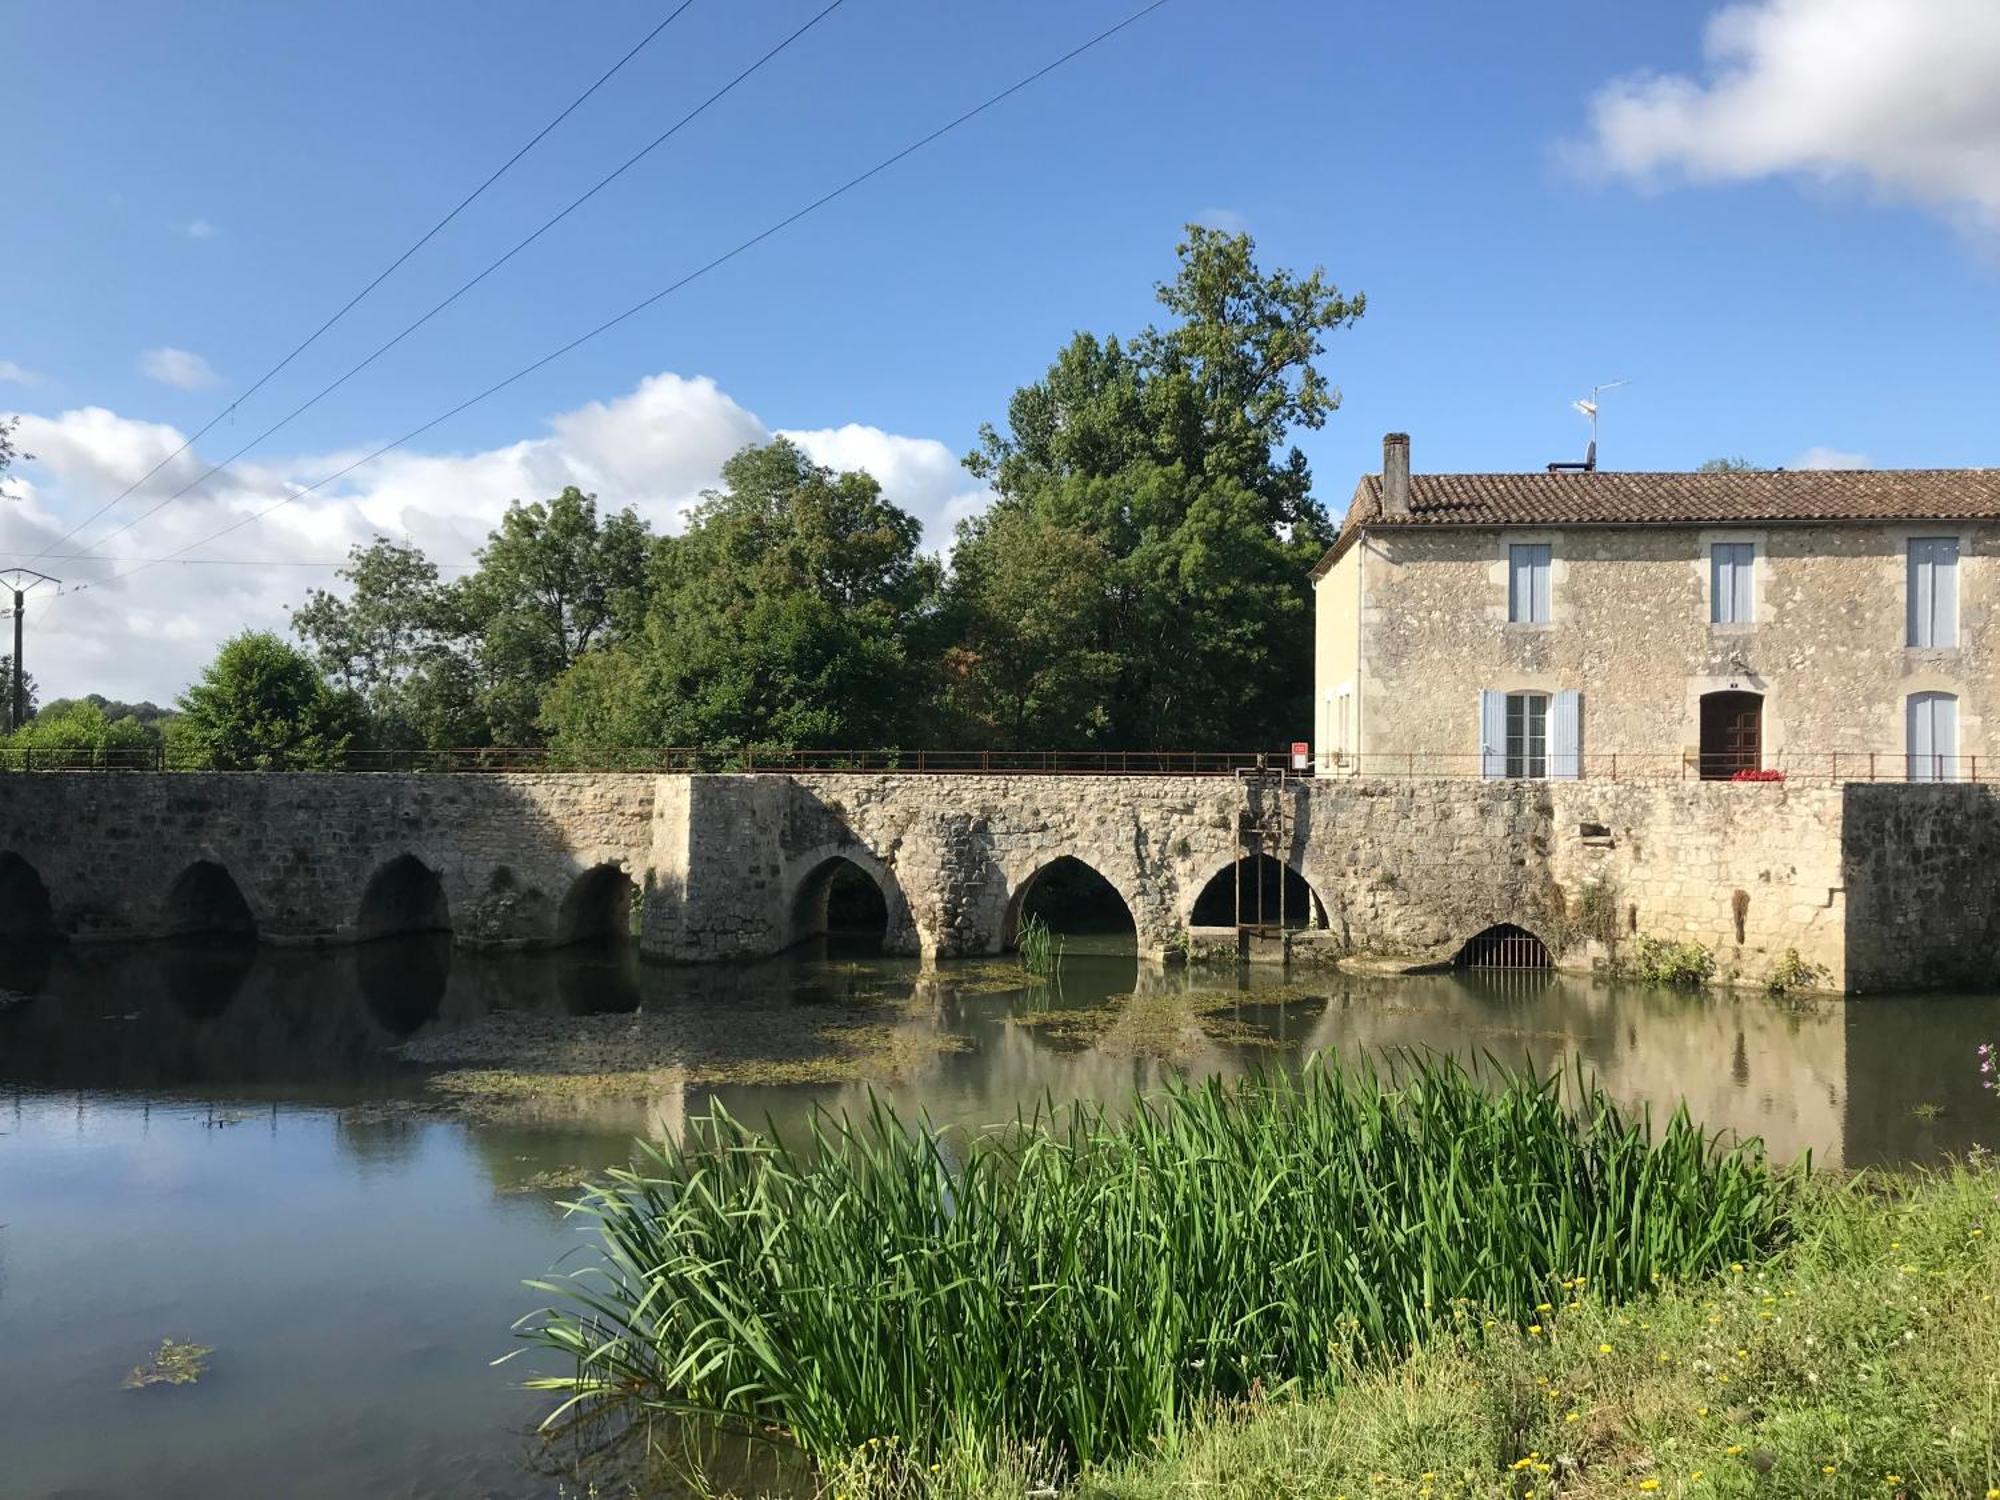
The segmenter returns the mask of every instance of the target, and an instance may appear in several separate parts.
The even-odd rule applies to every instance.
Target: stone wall
[[[1905,703],[1912,692],[1943,691],[1957,695],[1960,754],[1987,757],[2000,703],[2000,637],[1994,634],[2000,536],[1991,526],[1920,524],[1724,528],[1611,526],[1556,529],[1407,528],[1370,534],[1336,568],[1359,575],[1358,707],[1363,771],[1384,769],[1394,757],[1446,758],[1457,775],[1478,772],[1480,691],[1581,691],[1583,752],[1591,764],[1618,752],[1625,774],[1675,774],[1679,757],[1698,748],[1700,697],[1734,688],[1764,695],[1764,764],[1783,767],[1787,755],[1840,753],[1856,766],[1875,751],[1883,775],[1900,776],[1906,747]],[[1955,535],[1960,539],[1958,645],[1921,651],[1906,646],[1906,547],[1912,535]],[[1708,552],[1715,540],[1755,544],[1753,624],[1710,624]],[[1546,541],[1552,550],[1549,623],[1508,623],[1508,544]],[[1338,636],[1353,605],[1331,576],[1319,585],[1318,609],[1343,617],[1325,625],[1323,647]],[[1324,656],[1317,695],[1322,704],[1353,671]]]
[[[1856,990],[1957,988],[1987,992],[2000,980],[2000,789],[1982,785],[1896,786],[1855,784],[1842,789],[1844,881],[1847,889],[1846,977]]]
[[[149,937],[168,930],[168,897],[183,872],[200,860],[220,866],[235,883],[266,941],[341,941],[355,936],[369,882],[387,863],[408,854],[440,877],[453,931],[467,944],[551,943],[559,938],[565,900],[581,875],[609,863],[637,877],[649,860],[655,779],[651,776],[192,774],[55,774],[0,776],[0,849],[30,864],[47,893],[57,931],[75,938]]]
[[[1967,786],[1479,781],[1334,777],[1262,787],[1231,778],[825,774],[740,776],[0,775],[0,908],[27,882],[46,893],[55,930],[72,938],[158,936],[175,928],[170,895],[188,869],[204,861],[232,880],[268,941],[351,941],[382,924],[363,920],[377,873],[404,856],[436,875],[458,940],[477,945],[548,945],[584,933],[578,902],[632,884],[644,891],[643,950],[655,958],[694,962],[778,953],[814,931],[830,872],[846,862],[883,893],[889,950],[938,958],[998,953],[1011,944],[1025,894],[1052,862],[1072,857],[1104,876],[1131,912],[1141,953],[1161,957],[1185,939],[1203,888],[1233,869],[1240,821],[1284,827],[1283,861],[1312,887],[1315,953],[1447,963],[1475,933],[1506,922],[1538,934],[1568,967],[1604,963],[1638,935],[1697,941],[1717,952],[1724,977],[1760,983],[1789,949],[1855,990],[1986,983],[2000,919],[2000,791]]]

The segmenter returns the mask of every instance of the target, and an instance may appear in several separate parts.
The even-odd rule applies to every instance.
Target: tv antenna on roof
[[[1599,411],[1602,393],[1628,384],[1628,380],[1620,379],[1593,385],[1589,397],[1571,402],[1572,408],[1585,417],[1590,423],[1590,437],[1585,460],[1581,462],[1553,462],[1547,465],[1548,472],[1575,470],[1592,473],[1596,467]]]

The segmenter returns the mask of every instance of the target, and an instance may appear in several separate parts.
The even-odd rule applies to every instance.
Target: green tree
[[[975,529],[979,544],[959,548],[945,628],[949,642],[941,659],[943,704],[961,739],[996,748],[1032,748],[1088,744],[1102,737],[1107,726],[1103,718],[1117,679],[1119,657],[1091,644],[1100,638],[1106,553],[1092,535],[1019,507],[1006,507]]]
[[[307,656],[269,632],[245,632],[227,641],[202,676],[179,700],[180,717],[168,739],[177,760],[192,760],[218,770],[283,769],[328,769],[338,764],[361,718],[359,706],[351,696],[333,691]]]
[[[19,497],[6,485],[7,472],[16,461],[31,461],[35,455],[21,451],[16,440],[16,434],[20,418],[16,415],[0,415],[0,500],[11,500]]]
[[[308,645],[318,666],[332,681],[357,697],[367,712],[367,740],[377,748],[441,747],[485,744],[492,738],[483,708],[468,623],[460,600],[440,585],[438,569],[420,550],[379,536],[368,545],[350,548],[348,565],[336,575],[349,586],[343,595],[316,588],[292,615],[293,630]]]
[[[1117,747],[1245,747],[1276,743],[1309,723],[1311,654],[1310,565],[1331,537],[1302,452],[1285,444],[1294,429],[1319,427],[1339,401],[1317,364],[1325,334],[1359,318],[1364,299],[1343,296],[1318,269],[1305,276],[1258,269],[1251,238],[1190,225],[1179,249],[1179,273],[1156,293],[1175,321],[1128,341],[1078,333],[1039,382],[1015,392],[1005,433],[987,427],[967,466],[991,483],[998,497],[988,512],[962,527],[953,562],[951,617],[983,623],[958,680],[1019,678],[1019,662],[1040,661],[1049,682],[1067,682],[1064,707],[1022,733],[1062,733]],[[1007,592],[1057,554],[1050,528],[1075,533],[1066,555],[1091,546],[1103,557],[1094,601],[1070,600],[1068,661],[1053,660],[1047,620],[1024,622],[1009,643]],[[955,692],[961,734],[999,732],[1004,712],[978,712],[971,691]]]
[[[921,705],[923,680],[913,648],[938,581],[936,563],[919,555],[920,523],[882,498],[877,481],[862,472],[834,473],[780,439],[739,452],[723,467],[723,489],[706,493],[683,535],[660,541],[651,572],[651,599],[640,631],[612,651],[583,655],[546,699],[542,723],[560,749],[575,751],[613,746],[773,744],[839,748],[894,743],[908,732]]]
[[[143,754],[159,747],[159,733],[129,713],[114,717],[106,713],[100,700],[88,698],[54,700],[5,740],[8,749],[82,758],[84,764],[119,764],[120,758]]]
[[[653,537],[630,508],[599,518],[595,497],[568,486],[554,500],[512,504],[480,553],[480,569],[446,592],[456,628],[469,643],[484,712],[497,742],[530,744],[536,736],[543,692],[586,652],[615,644],[636,628],[643,612]]]
[[[0,654],[0,731],[10,732],[21,727],[13,723],[13,701],[12,690],[13,658],[11,653]],[[31,720],[36,711],[37,691],[33,673],[25,673],[23,682],[24,722]]]
[[[1729,474],[1758,472],[1757,467],[1747,459],[1739,456],[1729,457],[1709,458],[1700,464],[1696,472],[1706,474]]]

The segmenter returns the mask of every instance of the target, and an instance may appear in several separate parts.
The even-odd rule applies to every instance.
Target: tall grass
[[[1746,1258],[1772,1244],[1784,1226],[1781,1188],[1755,1147],[1724,1150],[1678,1112],[1658,1133],[1579,1080],[1580,1101],[1566,1106],[1561,1078],[1501,1074],[1431,1059],[1352,1069],[1326,1055],[1298,1076],[1175,1085],[1118,1120],[1082,1106],[975,1138],[962,1150],[878,1104],[859,1119],[822,1119],[799,1148],[750,1131],[717,1108],[680,1151],[653,1151],[643,1171],[614,1173],[582,1206],[601,1223],[600,1263],[539,1287],[561,1300],[526,1325],[531,1340],[574,1358],[574,1374],[537,1383],[586,1406],[610,1401],[780,1428],[815,1459],[834,1460],[872,1439],[891,1439],[916,1463],[1029,1447],[1063,1467],[1141,1452],[1220,1399],[1327,1388],[1354,1357],[1409,1348],[1470,1304],[1525,1322],[1578,1276],[1594,1294],[1614,1299]]]
[[[1021,923],[1017,945],[1022,967],[1030,973],[1044,976],[1053,972],[1061,958],[1061,941],[1039,914],[1030,914]]]

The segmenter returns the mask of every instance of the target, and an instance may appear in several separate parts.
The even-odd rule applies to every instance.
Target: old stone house
[[[1315,759],[1319,772],[1504,777],[1731,777],[1747,771],[1855,779],[1991,779],[2000,773],[1990,738],[2000,722],[2000,469],[1680,473],[1583,471],[1412,475],[1407,435],[1385,437],[1382,473],[1362,478],[1338,538],[1312,573],[1316,597]]]

